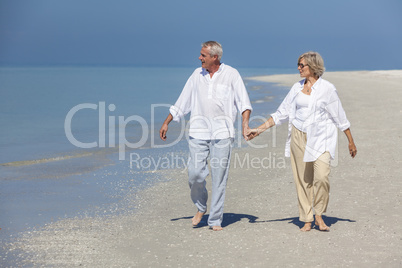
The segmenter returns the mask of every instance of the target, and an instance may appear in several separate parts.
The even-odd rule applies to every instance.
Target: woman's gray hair
[[[320,54],[317,52],[310,51],[310,52],[303,53],[298,59],[298,64],[300,63],[301,59],[304,59],[305,64],[309,66],[310,69],[316,76],[321,77],[324,73],[325,72],[324,61]]]
[[[209,41],[202,43],[202,47],[204,47],[209,48],[210,56],[212,57],[216,55],[218,56],[218,60],[220,61],[222,57],[223,53],[223,50],[221,44],[215,41]]]

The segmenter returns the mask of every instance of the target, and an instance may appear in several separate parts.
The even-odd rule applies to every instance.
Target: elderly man
[[[222,230],[223,211],[226,186],[234,137],[234,124],[238,110],[242,115],[243,137],[247,139],[245,134],[248,130],[249,117],[252,109],[248,95],[242,79],[237,70],[220,62],[223,52],[222,47],[217,41],[209,41],[202,44],[199,60],[201,61],[202,66],[194,71],[185,85],[176,103],[170,109],[170,113],[164,122],[160,130],[160,138],[165,141],[168,125],[172,120],[177,121],[191,111],[189,134],[189,144],[190,156],[188,170],[191,197],[198,210],[192,221],[193,226],[197,226],[206,212],[208,195],[205,180],[209,173],[207,160],[209,155],[212,181],[212,194],[208,224],[214,231]]]

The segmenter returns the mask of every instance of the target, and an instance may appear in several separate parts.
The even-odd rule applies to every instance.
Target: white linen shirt
[[[206,140],[234,138],[234,124],[238,110],[241,114],[247,109],[251,111],[252,109],[248,94],[242,79],[237,70],[229,66],[222,63],[217,72],[215,72],[211,78],[209,72],[202,68],[197,68],[189,78],[186,83],[178,99],[174,105],[169,108],[174,121],[178,121],[187,113],[191,112],[189,132],[189,136],[198,139]]]
[[[347,118],[336,90],[335,86],[320,77],[312,87],[311,96],[311,100],[308,107],[308,113],[309,115],[303,125],[303,129],[306,129],[307,139],[306,148],[303,160],[305,162],[313,162],[322,154],[327,151],[331,154],[331,159],[335,158],[336,145],[337,141],[337,126],[342,132],[350,127],[350,123]],[[296,96],[301,93],[305,82],[305,78],[299,82],[295,83],[276,112],[271,115],[276,125],[279,125],[289,119],[289,130],[285,150],[285,156],[290,158],[290,148],[292,121],[295,119],[296,109]]]

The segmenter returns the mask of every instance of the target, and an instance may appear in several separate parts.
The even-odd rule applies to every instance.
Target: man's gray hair
[[[221,44],[215,41],[209,41],[202,43],[202,47],[204,47],[209,48],[210,56],[212,57],[216,55],[218,56],[218,60],[220,61],[222,57],[223,53],[223,50]]]

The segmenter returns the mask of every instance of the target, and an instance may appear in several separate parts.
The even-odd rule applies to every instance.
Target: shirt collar
[[[319,79],[313,84],[312,89],[317,89],[322,81],[322,79],[320,76]],[[302,90],[303,89],[306,78],[303,79],[299,81],[300,90]]]
[[[219,68],[217,72],[215,73],[220,73],[224,68],[225,64],[223,63],[221,63]]]
[[[222,72],[225,67],[225,64],[223,63],[221,63],[218,70],[213,74],[218,74],[218,73]],[[206,70],[207,69],[202,68],[202,74],[205,75],[210,73]]]
[[[318,88],[321,82],[322,82],[322,78],[320,76],[319,78],[314,84],[312,87],[312,89],[314,89]]]

